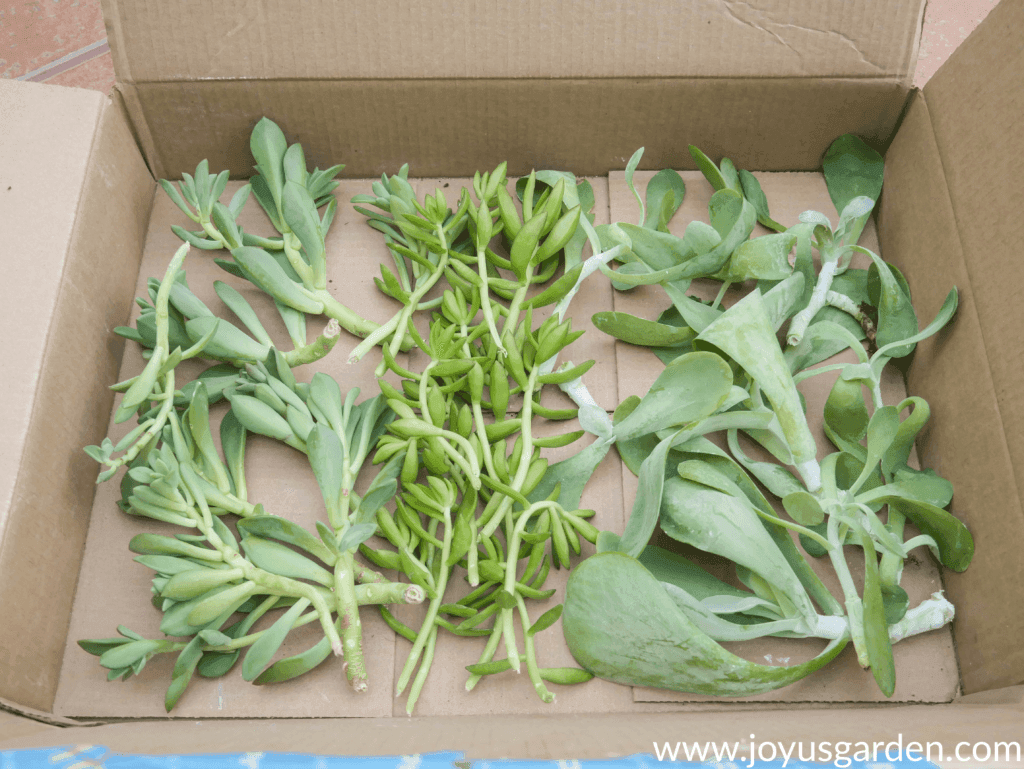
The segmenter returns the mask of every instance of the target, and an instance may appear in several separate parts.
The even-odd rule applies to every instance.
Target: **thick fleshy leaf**
[[[913,351],[915,344],[902,342],[917,335],[919,328],[917,318],[909,295],[896,276],[894,269],[874,253],[864,250],[871,256],[873,263],[869,271],[868,288],[872,290],[872,284],[877,283],[877,296],[878,322],[875,341],[879,348],[887,347],[886,355],[891,358],[905,357]]]
[[[640,467],[638,488],[633,507],[620,540],[616,549],[633,557],[639,556],[647,546],[658,523],[662,506],[666,458],[676,436],[672,435],[659,442],[655,448]]]
[[[688,344],[696,334],[691,328],[672,326],[640,318],[626,313],[605,311],[593,314],[592,319],[595,327],[613,337],[632,344],[655,347],[675,346]]]
[[[698,565],[681,555],[654,545],[648,545],[636,559],[659,581],[675,585],[685,590],[699,600],[715,596],[728,596],[739,599],[750,597],[748,593],[720,580]]]
[[[203,316],[187,321],[186,326],[187,333],[193,342],[198,342],[212,332],[212,336],[203,349],[203,353],[208,357],[254,362],[262,361],[267,357],[270,347],[255,340],[225,320],[210,316]]]
[[[722,173],[712,160],[697,147],[690,145],[689,150],[698,167],[715,191],[719,191],[728,188],[728,184]]]
[[[599,439],[568,459],[550,465],[539,483],[527,496],[531,503],[545,499],[554,491],[555,487],[559,486],[559,496],[556,500],[564,509],[573,510],[578,508],[584,487],[610,450],[612,441]]]
[[[859,442],[866,433],[870,417],[864,399],[861,383],[837,377],[824,406],[824,420],[828,427],[838,435],[850,441]]]
[[[254,310],[240,293],[232,287],[221,281],[214,281],[214,288],[218,296],[242,322],[253,336],[262,344],[269,348],[273,343]]]
[[[628,187],[634,196],[640,209],[640,223],[643,224],[646,218],[644,202],[634,185],[633,180],[634,172],[638,166],[645,148],[641,147],[632,155],[625,168],[625,180]]]
[[[278,650],[300,615],[309,605],[308,599],[300,599],[281,616],[260,638],[256,640],[246,653],[243,660],[242,671],[243,678],[248,681],[252,681],[269,665],[272,658]]]
[[[284,577],[313,581],[326,586],[333,586],[333,574],[303,555],[277,541],[253,536],[242,539],[242,546],[250,561],[259,568]]]
[[[841,212],[854,199],[860,196],[865,196],[877,201],[881,190],[884,172],[884,161],[880,154],[871,148],[857,136],[850,134],[845,134],[834,141],[825,154],[823,161],[823,173],[829,193],[837,212]]]
[[[891,493],[872,495],[872,501],[886,503],[892,508],[900,512],[924,534],[932,537],[938,546],[941,563],[957,572],[965,571],[972,560],[974,552],[974,543],[971,535],[964,524],[947,511],[934,505],[916,499],[892,489]],[[899,484],[891,484],[878,491],[888,489]]]
[[[732,390],[733,378],[732,372],[726,361],[714,353],[696,352],[683,355],[667,366],[632,413],[615,426],[615,440],[626,440],[675,425],[698,420],[710,415],[723,403]]]
[[[958,304],[958,289],[952,288],[935,318],[923,329],[911,337],[900,340],[881,347],[875,352],[875,357],[882,356],[897,357],[891,353],[893,348],[911,344],[915,344],[935,334],[949,322],[955,314]]]
[[[597,676],[620,683],[721,696],[746,696],[780,688],[803,678],[831,661],[844,647],[846,639],[829,645],[821,655],[804,664],[790,667],[772,667],[751,663],[726,651],[700,631],[668,595],[663,587],[638,561],[620,553],[598,553],[576,567],[570,576],[562,619],[563,631],[570,650],[577,662]]]
[[[887,624],[876,552],[866,532],[862,532],[860,536],[865,562],[865,572],[863,592],[863,620],[866,649],[872,673],[878,686],[886,697],[891,697],[895,688],[895,668]]]
[[[798,466],[815,461],[816,446],[805,416],[799,394],[762,301],[760,291],[756,290],[730,308],[718,319],[699,334],[697,339],[710,343],[730,356],[754,379],[770,402]]]
[[[321,222],[317,212],[316,204],[305,187],[293,181],[287,181],[284,186],[282,204],[285,221],[299,239],[314,270],[318,271],[323,269],[325,252],[324,236],[321,230]]]
[[[787,613],[797,612],[805,617],[813,617],[814,611],[806,592],[790,566],[770,537],[747,499],[728,494],[691,481],[671,476],[665,481],[660,522],[663,531],[672,538],[701,550],[721,556],[749,569],[778,589],[779,597],[790,601]]]
[[[646,216],[643,227],[667,233],[667,225],[684,200],[686,189],[685,184],[679,173],[672,169],[665,169],[655,174],[648,183],[646,189]]]
[[[738,173],[744,196],[756,210],[758,221],[764,226],[777,232],[784,232],[786,228],[771,218],[767,199],[756,177],[748,171],[741,169]]]
[[[250,280],[257,286],[275,299],[300,311],[311,314],[319,314],[323,312],[323,305],[319,302],[311,299],[302,292],[296,282],[285,271],[274,256],[259,248],[244,246],[232,250],[232,255]]]
[[[324,425],[317,423],[307,436],[306,441],[309,460],[332,522],[336,527],[341,523],[334,521],[341,499],[345,461],[345,457],[340,439],[334,431]]]
[[[794,271],[787,258],[797,242],[797,235],[790,233],[778,233],[750,239],[739,245],[730,258],[728,268],[728,279],[735,282],[751,279],[782,280],[789,276]]]
[[[265,116],[255,126],[250,138],[250,148],[261,176],[265,180],[266,186],[278,210],[280,210],[284,182],[283,161],[287,148],[287,141],[281,128]],[[257,185],[253,182],[253,192],[258,193]]]
[[[253,680],[253,684],[260,685],[290,680],[306,673],[323,663],[331,655],[331,646],[330,641],[325,635],[317,644],[303,652],[277,661]]]
[[[247,535],[273,539],[295,546],[304,550],[330,566],[336,564],[336,554],[317,537],[298,524],[286,519],[269,515],[259,515],[240,520],[237,525],[242,537]]]

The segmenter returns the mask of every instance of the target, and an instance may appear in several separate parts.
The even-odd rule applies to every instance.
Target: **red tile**
[[[930,0],[926,8],[918,59],[914,80],[914,86],[922,87],[954,51],[997,4],[998,0]]]
[[[111,55],[109,51],[101,55],[75,67],[45,80],[46,83],[97,90],[106,93],[110,92],[114,84],[114,73]]]
[[[0,77],[18,78],[51,62],[81,49],[106,37],[99,0],[0,0]]]

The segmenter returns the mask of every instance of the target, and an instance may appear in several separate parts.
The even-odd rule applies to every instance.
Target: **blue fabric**
[[[360,757],[322,756],[288,753],[179,754],[152,756],[113,753],[103,746],[76,746],[0,752],[0,769],[222,769],[227,766],[245,769],[656,769],[660,766],[682,769],[709,767],[716,769],[819,769],[836,765],[847,769],[937,769],[935,764],[923,760],[879,761],[862,762],[849,759],[828,763],[811,763],[795,760],[757,761],[752,764],[749,760],[693,762],[681,761],[658,761],[651,753],[614,759],[574,761],[490,760],[465,761],[460,753],[448,752],[396,757]]]

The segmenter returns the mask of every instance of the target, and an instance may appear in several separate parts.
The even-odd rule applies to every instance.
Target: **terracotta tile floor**
[[[108,92],[113,85],[114,76],[99,0],[0,0],[0,77],[40,81]],[[988,13],[998,0],[930,0],[927,8],[918,64],[914,81],[915,85],[922,86],[960,43]]]

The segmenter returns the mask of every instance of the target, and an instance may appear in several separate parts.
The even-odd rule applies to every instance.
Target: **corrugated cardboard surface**
[[[815,170],[833,138],[845,132],[857,133],[878,146],[884,146],[895,128],[910,89],[896,80],[860,78],[676,78],[440,80],[218,81],[124,84],[120,88],[152,171],[157,177],[178,178],[206,157],[213,168],[230,170],[233,176],[250,176],[253,163],[247,153],[249,133],[259,116],[268,115],[305,148],[310,166],[345,159],[345,177],[374,177],[412,161],[414,176],[465,175],[496,164],[495,158],[508,159],[510,174],[528,173],[530,167],[564,167],[582,175],[602,175],[613,165],[623,166],[636,147],[646,145],[644,168],[695,168],[685,146],[694,142],[711,154],[725,153],[744,167],[766,170]]]
[[[961,305],[956,330],[921,345],[909,373],[910,387],[930,401],[935,417],[921,444],[922,459],[953,480],[957,490],[951,510],[970,522],[979,555],[966,573],[945,576],[950,597],[961,609],[955,629],[965,691],[976,691],[1024,682],[1024,649],[1018,641],[1024,631],[1024,560],[1024,506],[1021,492],[1024,481],[1024,410],[1018,397],[1024,369],[1024,273],[1019,269],[1024,220],[1020,215],[1019,181],[1024,173],[1024,157],[1019,138],[1019,118],[1024,100],[1024,63],[1019,32],[1024,20],[1024,6],[1003,2],[949,61],[914,102],[889,153],[882,216],[885,249],[907,274],[920,317],[929,318],[939,308],[951,281],[961,288]]]
[[[159,637],[159,613],[148,603],[150,571],[131,562],[126,543],[136,532],[160,530],[147,520],[128,517],[114,507],[119,494],[116,480],[102,485],[97,493],[54,713],[68,717],[158,717],[164,715],[161,695],[168,682],[174,655],[152,661],[138,678],[107,684],[104,670],[74,643],[78,638],[108,637],[116,624],[124,624],[147,637]],[[345,687],[337,661],[330,660],[311,674],[283,685],[253,688],[235,673],[215,681],[195,679],[172,715],[177,718],[220,717],[403,716],[406,699],[391,696],[410,646],[385,628],[372,608],[363,612],[371,687],[368,696],[356,697]],[[440,634],[434,664],[417,709],[417,716],[608,713],[686,707],[682,703],[703,701],[726,707],[730,701],[625,687],[598,680],[577,687],[557,687],[557,702],[546,706],[536,696],[527,678],[510,673],[485,678],[471,694],[464,691],[465,666],[477,661],[484,641]],[[615,294],[605,276],[594,274],[571,306],[575,327],[589,330],[566,354],[577,362],[593,357],[600,362],[586,377],[596,400],[610,412],[628,394],[644,394],[662,366],[650,352],[611,340],[591,327],[592,313],[613,308],[653,316],[668,303],[657,287]],[[328,238],[330,290],[356,310],[380,322],[398,308],[371,285],[379,263],[389,258],[380,237],[346,201],[369,189],[370,181],[352,180],[338,188],[339,213]],[[317,488],[301,454],[273,442],[253,436],[247,456],[252,501],[261,501],[269,512],[298,520],[310,529],[323,512]],[[905,642],[897,647],[899,689],[893,701],[948,702],[957,693],[957,668],[948,628]],[[748,700],[763,702],[885,702],[870,676],[861,672],[851,649],[828,670],[788,688]],[[588,486],[581,504],[598,511],[593,523],[599,528],[621,532],[635,492],[635,480],[612,453]],[[821,174],[768,174],[761,177],[776,218],[789,223],[806,209],[832,211]],[[136,292],[142,295],[148,276],[160,276],[178,243],[168,225],[188,223],[163,193],[156,197]],[[241,290],[280,337],[271,303],[254,288],[221,272],[208,253],[193,252],[185,262],[191,288],[218,314],[227,314],[211,288],[219,278]],[[364,397],[377,392],[372,373],[377,357],[374,352],[355,367],[344,362],[355,341],[347,334],[322,362],[296,370],[306,382],[317,368],[329,372],[345,389],[361,386]],[[621,171],[605,179],[594,179],[597,222],[635,220],[637,212]],[[733,650],[756,661],[789,665],[818,653],[823,643],[775,640],[739,645]],[[695,217],[706,221],[711,188],[698,172],[687,172],[687,200],[673,221],[678,232]],[[938,571],[925,554],[906,571],[904,583],[915,604],[941,588]],[[537,638],[540,663],[548,668],[574,664],[557,625]],[[467,179],[440,179],[415,182],[420,196],[440,187],[452,203]],[[832,382],[823,377],[806,382],[811,414],[818,414]],[[535,616],[564,599],[565,572],[553,572],[546,585],[559,590],[547,603],[529,607]],[[320,631],[312,625],[289,641],[281,654],[293,654],[317,642]],[[256,205],[249,205],[240,224],[248,231],[269,234],[269,225]],[[130,377],[144,365],[136,345],[128,345],[120,378]],[[396,607],[398,618],[417,628],[422,608]],[[898,380],[887,394],[887,402],[899,402],[904,393]],[[418,351],[409,355],[414,370],[424,364]],[[873,227],[863,241],[877,249]],[[544,425],[539,430],[562,432],[566,426]],[[116,438],[132,426],[111,426]],[[641,191],[651,174],[637,175]],[[574,451],[549,452],[553,460]]]
[[[1000,705],[903,706],[898,708],[777,710],[772,713],[733,709],[728,712],[648,713],[636,717],[579,714],[571,717],[505,716],[428,717],[344,720],[301,719],[252,721],[190,721],[117,723],[91,728],[53,728],[0,742],[0,748],[10,750],[51,745],[103,745],[118,753],[133,755],[257,752],[297,752],[307,756],[301,763],[312,763],[316,756],[400,756],[446,750],[463,751],[467,758],[601,759],[653,753],[655,746],[682,740],[703,745],[709,742],[739,742],[741,751],[753,735],[758,743],[777,742],[794,757],[797,741],[808,752],[812,744],[845,742],[892,743],[902,734],[904,748],[910,741],[939,742],[944,746],[944,756],[952,755],[956,744],[995,743],[1018,740],[1024,710],[1018,698]],[[999,769],[1022,766],[1020,760],[999,761]],[[979,765],[943,761],[938,765],[965,768]],[[735,766],[749,767],[749,754],[742,754]]]
[[[130,288],[145,228],[153,183],[133,145],[122,115],[103,96],[89,92],[2,82],[0,88],[4,126],[0,133],[0,196],[9,270],[0,287],[0,320],[5,331],[2,365],[5,396],[0,407],[0,485],[0,615],[0,641],[5,663],[0,671],[0,698],[43,711],[51,709],[59,671],[59,649],[63,646],[93,492],[94,466],[79,450],[105,422],[112,396],[105,389],[113,369],[96,358],[99,350],[121,351],[108,332],[127,312]],[[80,397],[98,391],[98,398]]]
[[[507,4],[490,0],[450,7],[412,0],[359,4],[179,0],[158,4],[129,0],[105,0],[104,10],[118,80],[150,168],[157,177],[178,178],[205,157],[236,176],[250,174],[252,165],[242,151],[255,115],[270,115],[303,143],[309,158],[345,156],[349,178],[375,176],[415,157],[417,176],[467,175],[503,156],[514,173],[526,173],[532,165],[571,167],[578,174],[599,175],[607,172],[610,158],[628,158],[634,147],[648,144],[647,167],[693,168],[684,144],[691,142],[729,154],[747,167],[768,170],[813,170],[834,136],[853,131],[880,145],[890,138],[908,93],[924,1],[827,2],[708,0],[682,4],[616,1]],[[790,137],[783,146],[772,138]]]
[[[905,2],[824,0],[812,3],[789,0],[700,0],[688,3],[540,0],[511,4],[495,0],[440,4],[413,0],[385,0],[373,4],[235,0],[214,4],[200,0],[175,0],[155,4],[141,0],[103,0],[103,7],[118,79],[122,84],[213,79],[294,80],[667,77],[760,77],[769,72],[778,77],[849,77],[907,79],[915,63],[923,0]]]
[[[1017,127],[958,149],[959,130],[975,131],[981,124],[1003,125],[1021,85],[1012,81],[993,104],[974,104],[970,98],[991,78],[1011,78],[1019,47],[1019,5],[1006,2],[980,32],[983,42],[951,70],[945,98],[915,104],[889,157],[880,231],[887,257],[906,267],[923,315],[938,307],[949,278],[959,284],[975,254],[965,247],[993,244],[958,233],[951,210],[959,217],[986,207],[1008,217],[1013,214],[1014,179],[1019,178]],[[1015,619],[1019,617],[1019,540],[1020,503],[1006,487],[1013,474],[1009,448],[998,447],[1007,400],[999,401],[992,377],[977,373],[990,365],[982,351],[994,338],[966,291],[955,332],[921,346],[911,377],[911,391],[927,396],[935,409],[957,416],[942,433],[932,428],[925,437],[923,459],[959,482],[953,509],[969,520],[982,553],[967,574],[950,581],[951,593],[963,593],[957,625],[959,655],[966,663],[964,679],[969,691],[1021,680]],[[19,744],[106,740],[128,751],[267,749],[379,754],[385,752],[461,748],[480,756],[494,755],[494,745],[519,745],[518,755],[591,757],[649,751],[651,739],[686,738],[678,729],[723,739],[766,730],[764,714],[727,706],[727,713],[689,712],[685,717],[648,714],[641,719],[607,717],[471,719],[361,719],[357,722],[286,721],[218,723],[189,723],[112,725],[95,730],[76,729],[22,738]],[[956,740],[1004,740],[1018,733],[1023,713],[1019,698],[1003,697],[1005,689],[943,707],[911,707],[846,710],[841,719],[827,709],[807,709],[774,720],[777,738],[803,738],[890,739],[895,728],[951,744]],[[972,189],[969,175],[947,173],[947,168],[969,169],[971,157],[983,159],[977,166],[1001,181],[992,203],[962,193]],[[954,375],[927,377],[932,359]],[[17,704],[22,707],[47,699],[36,692]],[[996,341],[1012,340],[1013,326],[995,333]],[[689,710],[720,709],[717,705],[673,705]],[[990,71],[971,67],[973,57],[985,59]],[[743,165],[759,169],[735,151],[725,150]],[[958,382],[970,377],[970,388],[943,383],[955,377]],[[961,109],[957,99],[968,99],[971,109]],[[784,137],[799,145],[801,133]],[[667,706],[636,703],[645,710]],[[951,340],[966,337],[955,349]],[[947,176],[961,181],[946,185]],[[99,384],[88,392],[102,393]],[[39,617],[38,611],[19,616]]]

